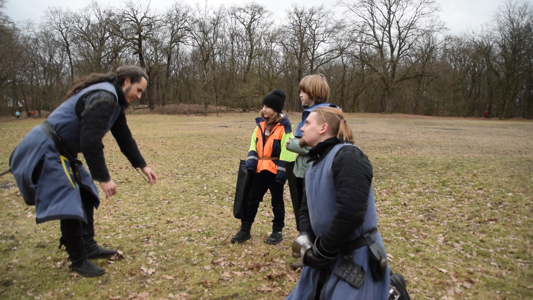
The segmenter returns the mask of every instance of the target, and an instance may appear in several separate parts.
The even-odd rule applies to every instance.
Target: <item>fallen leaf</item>
[[[262,292],[270,292],[274,289],[273,288],[264,286],[263,284],[262,287],[256,289],[259,291]]]
[[[121,259],[124,259],[125,258],[123,254],[119,249],[116,254],[109,258],[109,260],[113,261]]]
[[[149,276],[153,274],[154,272],[155,274],[155,269],[149,269],[143,266],[140,269],[142,273],[142,275],[147,276]]]

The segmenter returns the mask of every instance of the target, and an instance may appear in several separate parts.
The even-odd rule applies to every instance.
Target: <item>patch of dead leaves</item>
[[[257,292],[258,291],[265,293],[270,292],[274,289],[271,287],[267,287],[269,286],[262,285],[262,286],[257,288]]]
[[[122,252],[123,251],[117,250],[117,253],[109,258],[110,261],[113,261],[123,259],[125,258]]]
[[[154,272],[155,274],[155,269],[151,268],[146,268],[145,266],[141,266],[141,268],[140,269],[143,276],[149,276],[153,274]]]
[[[144,300],[150,295],[149,292],[142,292],[138,294],[131,293],[133,294],[128,295],[128,296],[127,300]]]

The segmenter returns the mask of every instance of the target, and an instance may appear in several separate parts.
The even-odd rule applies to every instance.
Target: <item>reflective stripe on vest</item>
[[[256,145],[257,153],[259,158],[256,170],[256,172],[260,172],[264,170],[268,171],[274,174],[277,174],[278,167],[272,159],[260,159],[263,158],[272,158],[272,153],[273,147],[276,140],[280,143],[285,132],[284,127],[278,122],[270,132],[270,134],[267,138],[266,143],[263,142],[263,133],[265,129],[266,122],[262,121],[256,130],[256,136],[257,140]],[[276,158],[279,159],[280,152],[276,156]]]

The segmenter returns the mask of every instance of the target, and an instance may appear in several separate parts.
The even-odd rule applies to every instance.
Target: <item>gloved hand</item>
[[[293,257],[298,258],[305,256],[305,252],[311,248],[313,244],[315,237],[314,239],[314,234],[302,231],[299,235],[294,241],[292,245]]]
[[[338,252],[334,252],[324,249],[321,245],[321,237],[318,237],[310,250],[307,251],[303,259],[304,265],[309,266],[318,270],[324,270],[330,267],[331,260],[336,259],[338,255]]]

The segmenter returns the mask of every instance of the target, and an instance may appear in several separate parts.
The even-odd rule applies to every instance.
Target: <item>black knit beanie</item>
[[[273,91],[266,95],[264,99],[263,100],[262,104],[267,106],[272,109],[278,113],[282,113],[283,108],[286,97],[283,91],[284,90],[273,90]]]

